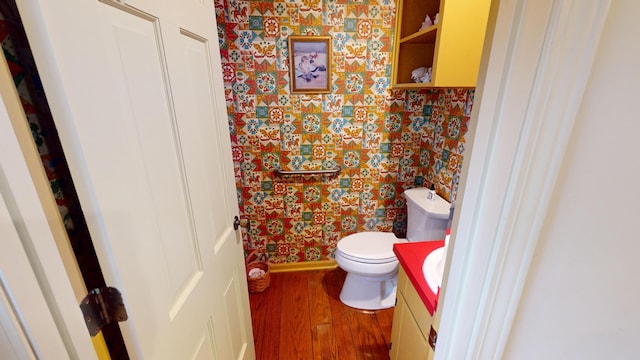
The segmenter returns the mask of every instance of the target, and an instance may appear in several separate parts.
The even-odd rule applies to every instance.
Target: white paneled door
[[[134,358],[159,359],[248,359],[255,358],[241,242],[232,225],[237,207],[213,1],[207,0],[18,0],[18,6],[28,35],[97,253],[108,284],[122,290],[130,320],[121,324],[129,353]]]

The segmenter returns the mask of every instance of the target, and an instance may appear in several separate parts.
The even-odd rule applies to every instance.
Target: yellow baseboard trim
[[[270,270],[272,273],[287,272],[300,271],[315,270],[334,269],[338,266],[335,260],[323,260],[321,261],[313,261],[292,263],[274,264],[270,264]]]

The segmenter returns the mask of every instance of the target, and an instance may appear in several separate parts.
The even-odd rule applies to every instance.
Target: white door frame
[[[62,221],[44,171],[6,62],[2,56],[0,67],[0,196],[14,225],[4,224],[0,233],[0,243],[7,240],[13,227],[23,248],[17,249],[3,247],[4,251],[9,251],[16,259],[25,256],[28,260],[27,268],[17,268],[20,264],[17,260],[9,264],[3,263],[2,267],[9,266],[9,271],[21,273],[24,284],[18,288],[1,290],[8,296],[14,311],[19,315],[15,322],[22,328],[9,335],[21,337],[21,331],[35,355],[43,359],[95,359],[96,353],[78,305],[85,287],[78,271],[66,273],[65,266],[78,269],[65,232]],[[0,277],[6,276],[2,271],[0,266]]]
[[[453,249],[449,255],[449,270],[443,290],[442,309],[436,359],[499,359],[503,354],[541,228],[550,200],[550,192],[557,177],[595,55],[608,11],[610,0],[503,0],[493,1],[486,43],[469,131],[471,147],[464,166],[458,210],[454,218]]]

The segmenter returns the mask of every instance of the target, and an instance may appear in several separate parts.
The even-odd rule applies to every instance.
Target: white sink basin
[[[444,267],[444,261],[445,247],[440,247],[431,252],[425,259],[424,261],[422,270],[427,283],[430,289],[434,294],[438,294],[438,289],[441,285]]]

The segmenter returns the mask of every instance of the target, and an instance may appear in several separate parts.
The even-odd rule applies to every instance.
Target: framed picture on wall
[[[293,35],[288,37],[289,49],[289,59],[291,91],[292,94],[300,94],[331,93],[331,36],[307,36]]]

